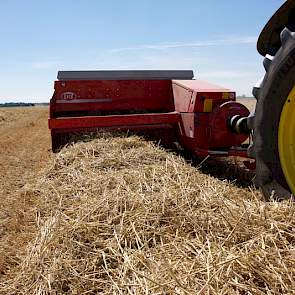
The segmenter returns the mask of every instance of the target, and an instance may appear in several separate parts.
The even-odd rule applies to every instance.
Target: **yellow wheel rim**
[[[280,120],[279,127],[279,153],[281,165],[286,179],[291,190],[295,196],[295,86],[290,93],[283,107]]]

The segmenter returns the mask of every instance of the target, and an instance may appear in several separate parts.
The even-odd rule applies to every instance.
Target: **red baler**
[[[249,136],[250,130],[247,126],[248,109],[243,105],[237,102],[235,92],[200,80],[193,80],[193,71],[64,71],[58,73],[58,79],[55,83],[55,90],[50,103],[50,111],[49,126],[52,138],[52,149],[55,153],[64,144],[68,134],[77,133],[83,133],[100,129],[130,131],[141,134],[155,140],[159,140],[165,145],[173,145],[176,141],[186,150],[199,157],[214,156],[240,156],[247,157],[247,147],[242,145]]]

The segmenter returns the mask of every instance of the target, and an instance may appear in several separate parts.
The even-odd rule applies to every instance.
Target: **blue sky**
[[[256,51],[256,41],[262,28],[268,19],[284,1],[280,0],[190,0],[175,1],[171,0],[120,0],[47,0],[1,0],[0,13],[0,102],[16,101],[48,102],[53,92],[53,84],[58,70],[117,69],[193,69],[197,78],[209,81],[236,90],[238,94],[251,95],[252,86],[263,74],[262,59]]]

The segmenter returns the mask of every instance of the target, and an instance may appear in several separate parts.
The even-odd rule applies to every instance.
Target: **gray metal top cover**
[[[107,71],[59,71],[57,76],[58,80],[62,81],[77,80],[173,80],[189,80],[193,79],[194,75],[193,70],[125,70],[115,71],[109,70]]]

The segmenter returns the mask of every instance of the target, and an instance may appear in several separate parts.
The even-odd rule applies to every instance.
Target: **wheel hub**
[[[279,127],[279,134],[278,138],[279,142],[279,153],[281,164],[285,177],[292,192],[295,196],[295,114],[294,116],[295,108],[295,86],[290,93],[283,107],[280,120]]]

